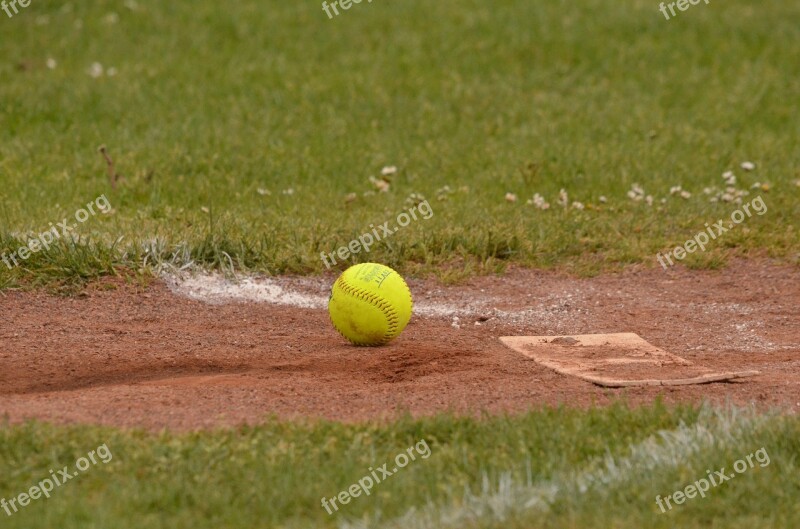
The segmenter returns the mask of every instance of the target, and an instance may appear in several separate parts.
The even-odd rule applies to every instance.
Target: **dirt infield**
[[[92,285],[80,296],[65,299],[40,292],[7,292],[1,295],[0,412],[14,422],[33,417],[60,422],[88,422],[149,428],[192,429],[259,421],[271,413],[284,418],[319,417],[346,421],[390,417],[407,410],[415,415],[451,410],[463,413],[513,411],[544,405],[584,406],[623,397],[634,403],[649,402],[662,394],[667,402],[707,399],[800,409],[800,269],[761,261],[738,261],[722,272],[639,270],[580,280],[555,273],[516,269],[504,276],[477,278],[457,287],[444,287],[432,281],[413,281],[410,286],[420,308],[401,338],[381,348],[355,348],[344,342],[328,322],[327,313],[318,306],[333,278],[278,278],[268,284],[292,293],[279,304],[274,303],[189,299],[178,283],[157,282],[144,289],[115,279]],[[579,334],[634,331],[653,344],[696,363],[719,369],[760,369],[761,376],[736,382],[669,388],[604,389],[551,372],[503,346],[497,338],[504,335]],[[292,303],[293,299],[310,299],[310,303]]]

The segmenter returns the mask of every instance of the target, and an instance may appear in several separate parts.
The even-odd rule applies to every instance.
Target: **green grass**
[[[742,0],[701,4],[665,22],[654,1],[417,0],[364,2],[330,21],[316,2],[261,1],[129,2],[92,1],[62,4],[35,0],[11,19],[0,13],[0,255],[8,254],[105,193],[113,212],[92,217],[78,228],[79,240],[61,240],[10,270],[0,262],[0,288],[76,283],[107,274],[148,274],[165,264],[278,273],[316,273],[324,270],[321,256],[403,212],[412,193],[427,197],[434,212],[344,263],[379,260],[409,273],[434,273],[446,279],[501,270],[510,263],[590,274],[642,262],[655,266],[655,252],[669,250],[738,207],[710,202],[702,188],[722,185],[721,172],[733,169],[743,190],[757,182],[770,184],[762,194],[768,208],[684,262],[694,268],[721,268],[731,256],[768,256],[797,264],[800,250],[800,155],[796,97],[800,90],[800,4],[787,0],[758,5]],[[746,426],[729,437],[731,417],[657,405],[643,409],[545,410],[513,417],[405,419],[392,424],[266,423],[258,427],[209,433],[156,435],[87,426],[59,427],[34,423],[0,427],[0,497],[10,498],[104,442],[112,450],[114,461],[92,469],[11,517],[0,514],[0,528],[330,527],[359,520],[369,527],[443,527],[442,516],[474,512],[457,527],[726,527],[786,527],[798,525],[800,425],[796,417],[739,417]],[[658,514],[654,501],[763,446],[770,452],[771,466],[754,470],[667,514]],[[319,499],[332,496],[423,437],[433,452],[329,517]],[[675,460],[655,432],[682,428],[705,425],[714,440]],[[586,476],[602,476],[606,456],[629,471],[580,491]],[[376,192],[369,180],[388,164],[399,167],[387,193]],[[113,190],[98,146],[106,145],[122,178]],[[634,182],[655,198],[653,206],[626,198]],[[555,203],[562,187],[586,209],[564,209]],[[525,500],[551,490],[558,488],[540,507],[522,508]],[[552,204],[546,212],[525,204],[537,192]],[[117,75],[94,78],[86,72],[96,61]],[[676,184],[693,193],[687,201],[668,193]],[[743,160],[758,164],[751,174],[738,169]],[[655,451],[650,460],[634,447]]]
[[[633,409],[620,405],[591,410],[545,409],[511,417],[403,419],[391,424],[370,423],[355,425],[269,421],[257,427],[184,434],[154,434],[85,426],[58,427],[36,423],[0,428],[0,498],[12,498],[48,476],[51,469],[74,468],[76,459],[105,443],[114,457],[108,464],[98,464],[55,490],[50,499],[38,499],[11,517],[0,511],[3,528],[189,528],[334,527],[359,521],[370,527],[424,527],[422,513],[466,512],[463,507],[479,505],[481,495],[510,498],[506,518],[476,509],[457,527],[753,527],[790,527],[800,521],[796,500],[800,490],[800,421],[797,417],[761,416],[748,411],[665,407],[659,404]],[[329,516],[321,505],[321,497],[332,497],[424,438],[431,455],[417,460]],[[770,464],[756,467],[663,515],[654,502],[724,466],[729,474],[735,461],[764,447]],[[550,485],[558,486],[546,507],[522,507]],[[612,457],[623,471],[616,478],[605,466]],[[512,484],[498,495],[498,482]],[[589,484],[586,491],[577,489],[579,483]],[[465,489],[475,497],[468,501]]]
[[[11,19],[1,13],[0,72],[0,254],[18,250],[28,234],[42,232],[105,192],[114,214],[93,217],[78,229],[83,239],[35,254],[12,271],[0,263],[0,288],[85,279],[162,262],[275,273],[323,271],[320,251],[330,252],[401,212],[410,193],[428,197],[435,213],[349,260],[379,260],[407,272],[458,276],[500,270],[509,262],[589,273],[643,261],[656,267],[655,252],[670,249],[736,208],[731,204],[711,204],[701,189],[722,184],[721,172],[734,169],[743,189],[758,181],[772,186],[764,196],[770,210],[686,261],[692,267],[720,267],[732,255],[765,255],[797,263],[800,157],[796,96],[800,89],[800,4],[790,0],[757,5],[741,0],[699,5],[666,22],[651,0],[555,2],[451,0],[362,3],[330,21],[316,2],[263,1],[174,3],[137,0],[135,11],[110,0],[58,4],[36,1]],[[384,165],[399,166],[388,193],[363,196]],[[124,178],[113,192],[97,146],[105,144]],[[653,208],[625,197],[634,182],[656,197]],[[555,204],[561,187],[588,209],[565,211]],[[541,193],[553,206],[544,212],[525,204],[534,193]],[[118,72],[95,79],[86,72],[95,61]],[[666,196],[675,184],[694,193],[690,200]],[[737,169],[745,160],[758,164],[752,174]],[[437,201],[437,191],[448,185],[454,192]],[[515,204],[503,199],[508,191],[520,197]]]

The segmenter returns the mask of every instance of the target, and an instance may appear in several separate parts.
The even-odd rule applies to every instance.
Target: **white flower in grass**
[[[510,192],[507,192],[505,195],[505,199],[508,203],[509,202],[513,203],[517,201],[517,196],[514,194]]]
[[[561,188],[559,192],[558,204],[565,208],[567,208],[569,204],[569,201],[568,194],[565,189]]]
[[[599,202],[604,204],[607,203],[607,197],[603,195],[601,195],[598,200],[599,200]]]
[[[736,176],[730,171],[726,171],[722,176],[727,186],[732,186],[736,184]]]
[[[652,195],[647,195],[645,199],[645,201],[648,206],[652,206],[653,204],[654,199]]]
[[[627,192],[627,196],[631,199],[635,201],[640,201],[644,199],[645,195],[644,189],[637,183],[633,183],[631,189]]]
[[[98,78],[102,76],[104,72],[103,65],[98,62],[94,62],[86,72],[93,78]]]
[[[538,209],[545,210],[550,209],[550,204],[546,202],[542,195],[536,193],[532,198],[527,201],[527,205],[532,205]]]
[[[747,161],[746,161],[741,164],[741,168],[746,171],[751,171],[755,169],[755,164],[751,162]]]
[[[56,60],[51,57],[46,60],[46,65],[48,69],[52,70],[56,68],[57,64]]]
[[[388,181],[382,179],[378,179],[370,175],[369,180],[376,189],[380,192],[389,192],[390,185]]]
[[[571,207],[574,209],[580,210],[584,210],[585,208],[584,204],[578,201],[573,201]]]
[[[397,167],[395,166],[386,166],[382,168],[381,173],[382,176],[388,176],[395,175],[398,171]]]
[[[263,196],[267,196],[271,195],[271,193],[268,189],[259,187],[257,190],[256,190],[259,195]]]
[[[291,196],[292,195],[296,192],[295,191],[293,188],[289,188],[287,189],[282,191],[282,194],[285,195]]]
[[[688,199],[691,197],[691,193],[687,191],[683,190],[682,192],[681,190],[680,196],[684,199]]]
[[[670,195],[680,194],[683,190],[682,191],[682,186],[678,185],[679,186],[672,186],[670,189]]]

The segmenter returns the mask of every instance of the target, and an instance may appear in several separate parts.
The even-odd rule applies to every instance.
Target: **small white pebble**
[[[48,69],[52,70],[56,68],[57,64],[56,60],[52,58],[48,58],[46,61],[46,65]]]
[[[386,166],[382,168],[381,173],[382,176],[388,176],[396,174],[398,170],[396,166]]]

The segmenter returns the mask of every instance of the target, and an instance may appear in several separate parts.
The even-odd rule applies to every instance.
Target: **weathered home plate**
[[[616,333],[564,336],[511,336],[499,338],[504,344],[543,365],[565,375],[571,375],[604,387],[644,386],[657,386],[699,384],[730,380],[757,375],[759,371],[716,372],[667,352],[653,345],[634,333]]]

